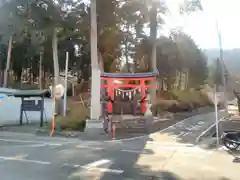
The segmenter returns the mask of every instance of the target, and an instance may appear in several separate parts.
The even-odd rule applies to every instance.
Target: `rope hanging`
[[[136,92],[141,92],[141,87],[136,87],[138,88],[130,89],[126,90],[117,88],[115,90],[116,96],[122,96],[122,98],[125,98],[123,97],[128,96],[130,100],[138,93]]]
[[[138,91],[138,90],[141,91],[141,87],[137,87],[137,88],[127,90],[116,88],[116,91],[119,91],[123,93],[131,92]]]

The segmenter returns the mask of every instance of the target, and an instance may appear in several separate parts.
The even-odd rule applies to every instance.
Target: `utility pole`
[[[217,142],[217,147],[219,147],[219,124],[218,109],[218,104],[217,91],[217,87],[218,86],[214,85],[214,95],[213,99],[215,111],[215,120],[216,126],[215,124],[216,128],[216,132]]]
[[[8,47],[8,51],[7,58],[6,67],[4,73],[4,80],[3,87],[7,88],[5,87],[7,87],[8,79],[8,75],[10,66],[11,54],[12,48],[13,36],[11,35],[9,39]]]
[[[63,107],[64,109],[63,114],[64,112],[64,116],[66,116],[67,108],[67,85],[68,71],[68,67],[69,57],[69,53],[67,50],[66,54],[65,69],[65,73],[64,86],[65,90],[64,91],[64,107]]]
[[[42,89],[42,64],[43,52],[40,52],[40,56],[39,67],[39,87],[41,91]]]
[[[150,36],[152,45],[151,60],[151,68],[152,72],[157,72],[157,40],[156,42],[157,34],[157,8],[156,8],[155,4],[158,1],[152,0],[152,5],[150,19]],[[156,100],[156,96],[157,84],[156,80],[153,80],[151,83],[152,86],[151,91],[151,104],[154,105]]]
[[[220,60],[221,66],[221,71],[223,87],[224,95],[224,105],[226,113],[228,114],[228,109],[227,111],[228,106],[227,101],[227,94],[226,79],[226,72],[224,64],[223,52],[222,41],[222,35],[220,29],[219,30],[218,20],[216,20],[216,27],[218,35],[219,51]]]

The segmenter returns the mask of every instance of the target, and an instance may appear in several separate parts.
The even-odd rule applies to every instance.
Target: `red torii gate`
[[[152,87],[151,85],[147,85],[146,82],[147,81],[151,81],[156,79],[157,73],[152,72],[149,72],[145,73],[123,73],[119,74],[115,73],[102,73],[101,76],[101,80],[107,81],[106,82],[106,84],[102,84],[101,87],[107,89],[108,94],[106,95],[112,100],[114,100],[114,92],[115,88],[120,88],[118,87],[127,88],[140,88],[141,90],[141,99],[144,99],[146,96],[146,91],[147,89]],[[125,81],[140,81],[140,84],[128,84],[122,83],[124,84],[118,84],[114,83],[114,80]],[[141,104],[141,109],[142,113],[146,112],[146,101],[144,100]],[[112,113],[113,109],[112,104],[113,103],[109,101],[108,104],[108,113]]]

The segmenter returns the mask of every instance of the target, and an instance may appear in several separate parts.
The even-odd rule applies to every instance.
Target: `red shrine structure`
[[[157,73],[149,72],[145,73],[123,73],[119,74],[113,73],[102,73],[101,76],[101,80],[105,81],[104,82],[100,87],[106,89],[107,95],[111,100],[112,101],[108,101],[108,106],[107,104],[108,112],[108,113],[112,114],[113,110],[114,93],[117,88],[126,88],[139,89],[141,93],[141,111],[142,113],[146,112],[146,102],[145,98],[146,98],[146,90],[152,87],[148,82],[152,81],[156,79]],[[129,81],[133,81],[138,82],[135,84],[130,84]],[[122,83],[115,83],[116,80],[120,81]]]

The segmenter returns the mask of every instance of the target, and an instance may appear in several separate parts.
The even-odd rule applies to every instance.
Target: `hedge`
[[[76,103],[76,102],[70,105],[69,104],[70,109],[66,116],[58,116],[56,119],[56,126],[55,124],[56,129],[60,130],[61,131],[84,131],[84,130],[86,126],[86,119],[89,114],[89,109],[83,108],[81,104],[82,103]]]

